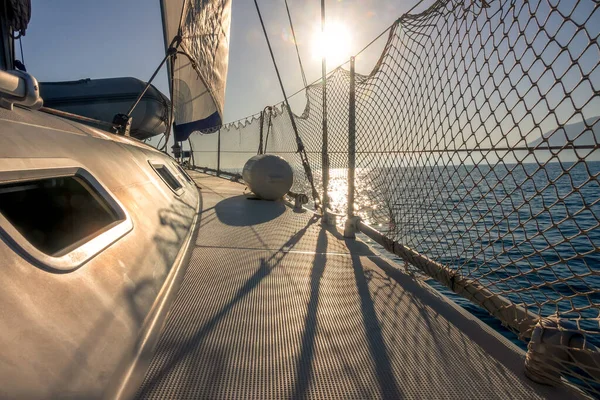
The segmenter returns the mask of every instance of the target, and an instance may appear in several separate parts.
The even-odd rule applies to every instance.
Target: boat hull
[[[193,235],[200,198],[195,183],[186,180],[169,156],[139,142],[38,112],[17,109],[13,111],[0,110],[0,160],[4,170],[27,165],[62,162],[78,164],[100,181],[122,206],[132,222],[132,229],[82,264],[65,271],[54,270],[40,263],[12,244],[11,239],[4,234],[0,243],[0,257],[3,261],[3,272],[0,276],[0,305],[0,346],[2,350],[0,398],[94,398],[117,395],[142,366],[143,354],[152,348],[153,341],[183,273],[183,262]],[[176,192],[170,189],[153,168],[151,163],[167,165],[182,187]]]

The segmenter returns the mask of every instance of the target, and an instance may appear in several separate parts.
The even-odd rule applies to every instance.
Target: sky
[[[30,72],[40,81],[59,81],[95,78],[130,76],[145,80],[149,78],[164,56],[164,45],[159,0],[106,0],[101,2],[89,0],[32,0],[32,19],[23,42],[24,62]],[[277,103],[283,99],[252,0],[232,0],[232,15],[229,64],[224,113],[224,122],[230,122],[258,112],[268,105]],[[333,26],[342,26],[341,33],[349,37],[347,48],[340,50],[334,60],[329,60],[328,70],[347,60],[351,54],[355,54],[415,4],[417,0],[326,0],[327,23]],[[301,89],[303,84],[283,0],[258,0],[288,96]],[[320,0],[288,0],[303,64],[309,83],[320,78],[322,61],[318,58],[315,36],[320,28]],[[385,35],[357,60],[357,72],[368,73],[374,66],[385,43]],[[167,73],[164,67],[154,82],[158,89],[168,95]],[[302,96],[296,96],[291,104],[297,113],[304,107]]]
[[[159,0],[106,0],[101,2],[89,0],[32,0],[32,20],[23,41],[24,60],[28,70],[40,81],[57,81],[126,76],[132,76],[144,80],[149,78],[164,56],[164,45]],[[278,103],[283,99],[255,9],[253,0],[232,0],[232,14],[228,76],[224,110],[224,122],[231,122],[261,111],[265,106]],[[341,32],[347,39],[347,48],[338,49],[328,63],[329,71],[356,53],[417,3],[417,0],[326,0],[327,27],[342,27]],[[258,0],[288,96],[301,89],[303,84],[283,0]],[[321,64],[315,39],[320,29],[320,0],[288,0],[300,51],[308,82],[313,82],[321,77]],[[386,40],[385,35],[357,59],[357,73],[368,74],[377,62]],[[548,46],[548,62],[556,72],[571,62],[552,61],[554,52],[547,43],[548,37],[536,40],[542,48]],[[167,72],[165,67],[153,83],[164,93],[168,94]],[[296,114],[302,114],[306,98],[299,94],[290,102]],[[597,116],[597,98],[584,109],[586,119]],[[545,96],[550,100],[564,98],[565,88],[557,87]],[[578,96],[585,100],[590,96],[583,85],[571,95],[577,103]],[[553,32],[561,27],[562,19],[553,22],[551,18],[546,22],[546,30]],[[562,85],[580,81],[578,73],[572,80],[567,74],[561,78]],[[580,35],[567,46],[574,47],[580,42],[587,44],[586,36]],[[559,33],[558,38],[571,39],[572,33],[565,24],[565,34]],[[581,61],[590,60],[596,66],[598,55],[594,53]],[[506,66],[516,63],[514,59],[503,59],[502,63]],[[416,11],[421,10],[433,1],[426,0]],[[545,131],[555,128],[549,125],[543,127]],[[588,24],[590,29],[597,29],[594,24]],[[577,14],[586,15],[585,10],[580,10]]]

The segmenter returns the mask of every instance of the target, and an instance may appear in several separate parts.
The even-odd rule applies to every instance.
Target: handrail
[[[25,72],[16,70],[6,71],[0,69],[0,106],[12,110],[13,105],[15,104],[34,109],[38,109],[44,104],[39,93],[39,86],[37,80],[31,75]]]
[[[83,116],[52,108],[45,107],[41,107],[40,111],[50,114],[65,118],[74,120],[79,121],[91,123],[109,128],[113,128],[113,123],[108,122],[87,117]]]
[[[7,94],[16,97],[25,97],[26,93],[26,85],[24,79],[14,74],[4,71],[0,70],[0,93]]]

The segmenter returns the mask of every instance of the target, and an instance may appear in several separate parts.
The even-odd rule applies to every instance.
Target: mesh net
[[[355,213],[383,234],[518,305],[541,318],[534,332],[518,332],[524,340],[532,336],[527,359],[532,371],[550,381],[566,378],[592,395],[600,395],[600,364],[596,345],[600,345],[600,203],[600,45],[600,4],[592,0],[570,1],[524,0],[504,1],[438,1],[423,13],[403,15],[390,29],[387,44],[374,70],[368,75],[356,75],[356,144]],[[346,209],[350,72],[338,67],[327,78],[330,181],[327,189],[333,211],[343,213]],[[284,157],[295,169],[294,191],[310,194],[289,118],[281,104],[263,113],[263,142],[265,151]],[[258,152],[261,131],[259,115],[244,123],[225,125],[221,131],[221,170],[240,172],[246,160]],[[296,120],[317,185],[322,194],[321,83],[306,88],[307,108]],[[211,134],[193,136],[197,164],[214,163],[216,148]]]

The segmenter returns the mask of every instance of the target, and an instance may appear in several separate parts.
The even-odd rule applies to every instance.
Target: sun
[[[313,32],[312,49],[314,59],[321,60],[323,56],[326,56],[328,66],[333,67],[340,65],[349,59],[351,55],[350,48],[352,40],[350,32],[343,23],[336,21],[326,22],[325,33],[321,32],[320,25],[316,26]]]

